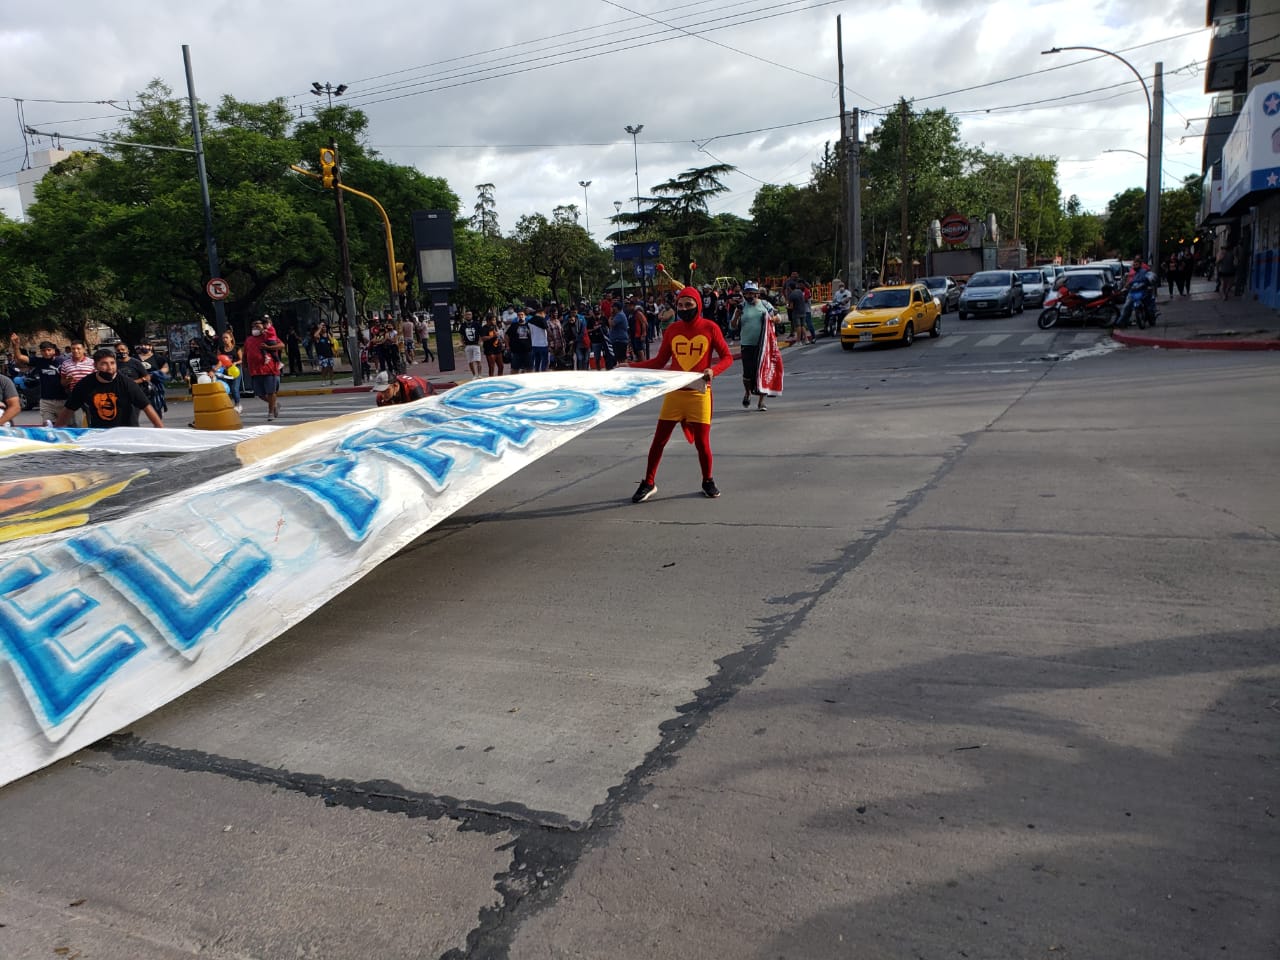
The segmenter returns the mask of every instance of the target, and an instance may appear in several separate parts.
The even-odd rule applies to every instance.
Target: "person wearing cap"
[[[433,392],[429,383],[420,377],[406,374],[390,375],[386,370],[378,374],[373,385],[376,396],[376,406],[381,406],[407,403],[424,398]]]
[[[138,411],[144,413],[156,429],[165,426],[145,393],[136,382],[118,374],[116,352],[109,348],[101,347],[93,353],[94,372],[80,380],[71,390],[55,425],[62,427],[70,424],[75,410],[84,410],[90,427],[101,429],[138,425]]]
[[[719,498],[720,492],[713,478],[713,458],[710,443],[710,430],[712,410],[711,380],[732,365],[733,357],[718,324],[701,316],[702,304],[699,292],[690,285],[680,291],[675,303],[677,320],[666,329],[657,355],[652,359],[632,362],[631,367],[701,372],[703,378],[694,385],[666,393],[648,455],[645,475],[632,497],[632,502],[639,503],[648,499],[656,491],[656,475],[665,446],[677,425],[682,426],[687,439],[696,446],[702,474],[702,491],[707,498]]]
[[[752,281],[747,281],[742,288],[743,302],[737,306],[730,322],[733,329],[738,331],[741,349],[743,391],[742,406],[749,409],[751,395],[758,397],[757,410],[767,410],[764,393],[759,389],[758,378],[761,350],[764,343],[764,325],[769,322],[769,312],[760,302],[758,285]]]

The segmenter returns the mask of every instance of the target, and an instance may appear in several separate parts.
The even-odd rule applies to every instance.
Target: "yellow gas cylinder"
[[[191,385],[194,413],[192,427],[203,430],[234,430],[242,428],[241,417],[235,410],[230,396],[219,382],[201,383],[197,382]]]

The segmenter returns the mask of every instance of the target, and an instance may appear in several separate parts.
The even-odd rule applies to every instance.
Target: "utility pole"
[[[837,158],[840,165],[842,194],[839,213],[842,226],[843,241],[846,263],[849,259],[852,240],[849,217],[848,194],[850,172],[847,161],[849,150],[849,139],[845,95],[843,48],[842,37],[842,17],[838,14],[836,18],[837,36],[838,95],[841,130],[837,148]],[[845,279],[850,282],[851,275],[846,266]]]
[[[849,249],[849,285],[851,290],[861,291],[863,287],[865,255],[862,228],[861,180],[860,169],[860,110],[856,108],[851,111],[848,147],[848,200],[850,244]]]
[[[192,122],[193,142],[205,222],[205,238],[211,279],[220,277],[219,257],[213,227],[210,198],[197,102],[195,92],[189,46],[184,44],[182,48]],[[215,334],[220,339],[227,326],[225,308],[223,300],[214,300],[215,322]]]
[[[1148,142],[1147,213],[1147,255],[1151,263],[1158,262],[1161,255],[1160,233],[1161,219],[1163,100],[1163,64],[1158,60],[1154,66],[1154,75],[1151,100],[1151,117]]]
[[[356,311],[342,189],[341,184],[340,161],[337,152],[336,140],[331,139],[329,146],[334,154],[334,191],[337,215],[339,247],[346,313],[348,326],[348,350],[352,367],[353,385],[358,386],[363,382],[360,357],[359,322]]]
[[[1019,241],[1020,206],[1021,196],[1020,190],[1021,176],[1021,167],[1016,167],[1013,213],[1013,241],[1015,248]]]
[[[900,135],[900,190],[901,196],[900,229],[901,261],[901,279],[908,282],[913,279],[910,275],[910,258],[908,195],[907,156],[908,134],[908,105],[904,97],[900,105],[901,128]]]

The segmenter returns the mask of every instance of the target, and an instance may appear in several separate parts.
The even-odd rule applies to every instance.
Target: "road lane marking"
[[[933,345],[935,349],[941,349],[955,346],[960,342],[967,338],[963,335],[947,334],[942,337],[938,342]]]
[[[1028,336],[1021,341],[1022,345],[1028,346],[1045,344],[1053,339],[1056,334],[1053,332],[1040,332]]]
[[[979,341],[976,346],[980,347],[995,346],[1001,343],[1009,338],[1010,334],[992,334]]]

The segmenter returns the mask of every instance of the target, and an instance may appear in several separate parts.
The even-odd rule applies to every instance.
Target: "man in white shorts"
[[[477,378],[481,376],[482,363],[481,332],[480,324],[475,320],[472,311],[466,310],[463,315],[460,334],[468,367],[473,377]]]

